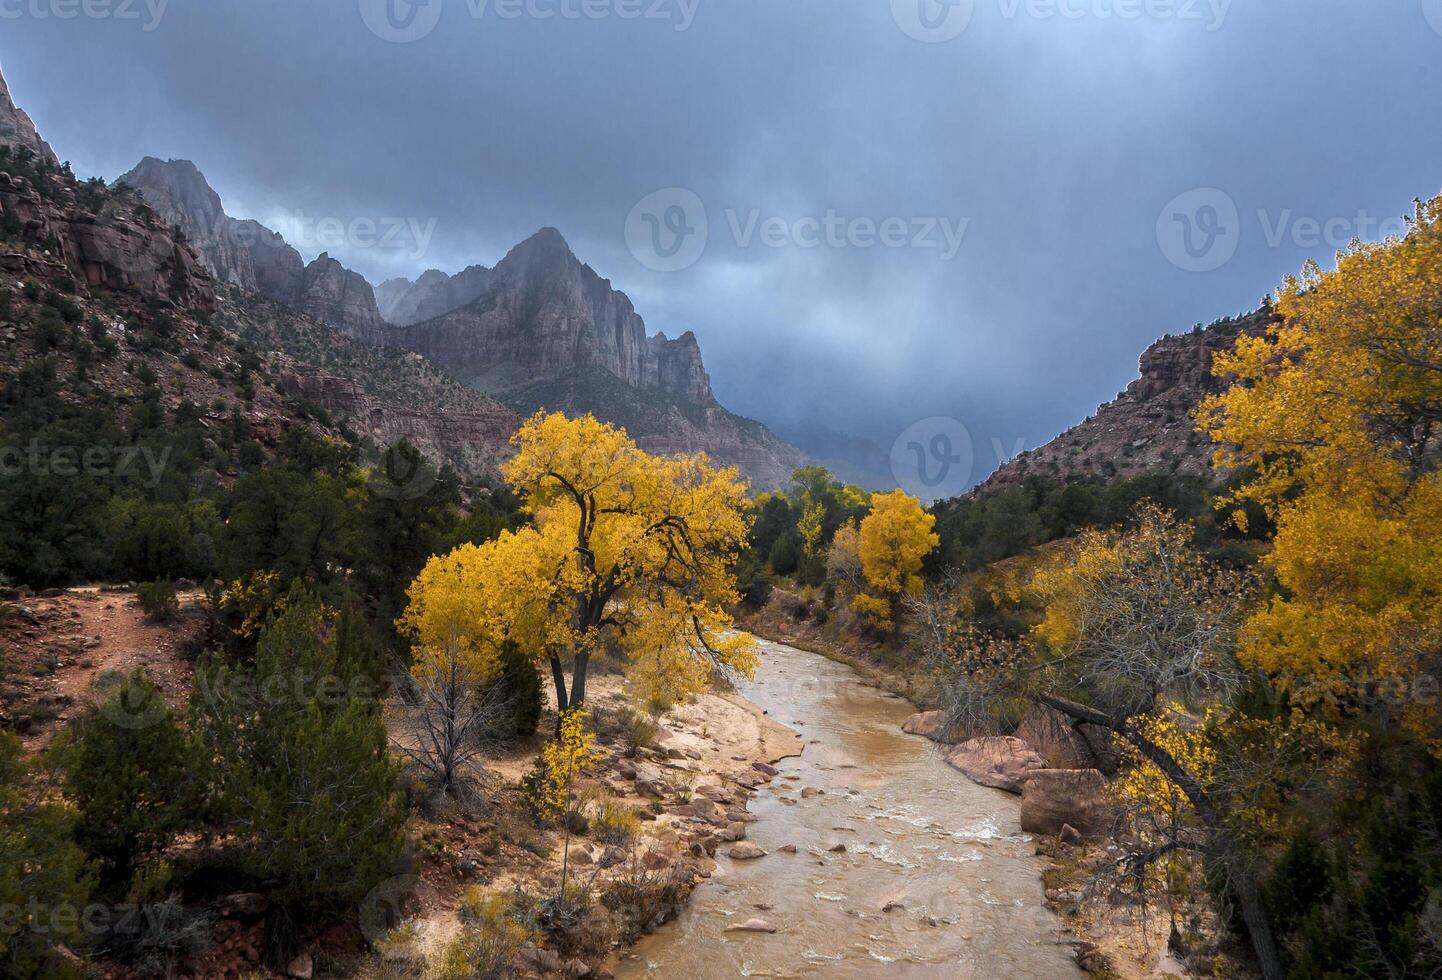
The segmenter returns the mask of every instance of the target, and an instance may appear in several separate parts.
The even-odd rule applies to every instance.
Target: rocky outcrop
[[[943,741],[947,727],[945,713],[941,711],[927,711],[911,715],[902,725],[902,731],[907,734],[911,734],[929,738],[935,741]]]
[[[509,455],[508,438],[522,422],[518,416],[498,404],[479,398],[476,411],[429,410],[393,404],[371,396],[360,382],[330,375],[292,370],[279,375],[279,387],[289,395],[325,410],[334,422],[343,424],[351,431],[370,438],[377,446],[389,446],[404,439],[432,460],[450,462],[466,473],[496,472],[500,462]]]
[[[1100,837],[1112,830],[1112,811],[1106,798],[1106,777],[1095,769],[1038,769],[1029,773],[1023,786],[1020,818],[1022,830],[1030,833],[1060,835],[1064,826],[1069,825],[1085,837]]]
[[[17,225],[27,249],[0,256],[0,265],[18,273],[43,264],[59,263],[86,287],[126,292],[166,301],[178,309],[200,312],[212,310],[215,299],[213,281],[191,249],[164,224],[120,201],[108,201],[98,212],[81,205],[73,189],[63,185],[47,198],[24,178],[0,172],[0,215]]]
[[[362,276],[347,269],[327,253],[323,253],[305,269],[298,292],[290,302],[296,309],[334,326],[363,342],[375,345],[386,344],[386,327],[378,312],[372,288]]]
[[[1150,473],[1171,473],[1194,476],[1210,474],[1213,448],[1209,440],[1195,430],[1192,414],[1205,395],[1220,390],[1223,384],[1210,373],[1215,353],[1232,348],[1240,335],[1260,335],[1275,319],[1269,309],[1242,317],[1224,320],[1181,336],[1168,336],[1149,347],[1139,358],[1140,377],[1088,419],[1038,449],[1024,453],[1002,466],[971,493],[980,496],[1021,484],[1030,475],[1058,482],[1086,479],[1112,480]]]
[[[970,739],[956,747],[947,757],[948,763],[978,784],[1016,794],[1022,793],[1024,784],[1035,771],[1046,769],[1046,762],[1024,742],[1017,738],[1004,736],[990,736]]]
[[[383,319],[391,324],[407,326],[443,315],[475,301],[484,293],[491,281],[491,270],[481,265],[473,265],[451,277],[436,269],[429,270],[413,282],[403,278],[388,280],[376,288],[377,305]]]
[[[399,342],[488,390],[501,391],[544,381],[577,370],[600,368],[625,384],[667,393],[695,407],[705,407],[714,401],[693,335],[670,341],[663,335],[648,339],[645,325],[628,298],[576,258],[558,231],[547,227],[512,249],[489,275],[485,291],[466,306],[425,322],[413,324],[397,332]]]
[[[2,73],[0,73],[0,145],[28,151],[46,163],[58,167],[59,163],[57,156],[49,145],[39,134],[29,116],[15,104]]]
[[[629,299],[574,256],[559,232],[548,227],[513,249],[486,277],[486,289],[470,303],[439,317],[390,330],[392,342],[417,352],[525,415],[542,408],[575,414],[587,412],[624,427],[646,451],[665,454],[705,452],[719,464],[734,465],[759,488],[782,486],[806,458],[759,423],[731,414],[715,401],[696,337],[688,332],[673,340],[662,333],[651,337]],[[390,310],[406,291],[395,283],[385,291]],[[431,276],[431,290],[441,289],[441,279]]]
[[[299,252],[285,242],[284,238],[254,220],[236,220],[225,213],[221,200],[196,166],[188,160],[160,160],[149,156],[117,182],[136,189],[154,210],[184,234],[214,277],[285,304],[373,345],[386,342],[385,324],[378,311],[372,286],[361,276],[324,253],[307,266]]]
[[[1109,775],[1114,774],[1120,763],[1110,733],[1100,726],[1075,723],[1060,712],[1043,705],[1031,705],[1014,734],[1042,757],[1050,768],[1063,769],[1096,768]]]

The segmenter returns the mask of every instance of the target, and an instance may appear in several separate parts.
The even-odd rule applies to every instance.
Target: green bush
[[[29,772],[18,738],[0,730],[0,910],[38,908],[39,916],[0,915],[0,975],[9,978],[52,978],[73,975],[52,961],[52,949],[58,944],[79,944],[84,938],[80,916],[74,913],[86,907],[94,883],[83,851],[71,840],[75,817],[68,808],[48,801],[26,785]]]
[[[147,621],[153,623],[166,623],[174,620],[178,614],[179,609],[175,586],[170,581],[156,581],[138,585],[136,589],[137,599]]]
[[[338,652],[336,633],[324,622],[323,607],[314,594],[297,584],[286,597],[284,613],[271,620],[259,637],[252,667],[236,666],[211,653],[197,667],[192,703],[193,728],[207,758],[215,759],[210,786],[219,827],[240,847],[245,871],[266,887],[282,914],[293,924],[304,914],[351,907],[394,871],[402,854],[405,811],[373,683],[358,669],[351,655]],[[274,957],[293,952],[283,937]]]
[[[75,839],[100,862],[107,884],[123,887],[135,868],[164,849],[178,832],[196,822],[190,746],[172,716],[162,691],[138,669],[116,685],[102,676],[97,687],[113,689],[100,707],[79,719],[59,750],[66,778],[66,788],[78,814]]]

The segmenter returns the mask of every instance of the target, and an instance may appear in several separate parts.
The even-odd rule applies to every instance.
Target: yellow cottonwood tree
[[[924,511],[918,501],[902,490],[872,495],[871,512],[860,522],[858,549],[863,574],[870,591],[857,596],[853,607],[877,629],[889,629],[892,625],[896,604],[901,596],[918,592],[923,583],[919,575],[924,558],[938,546],[940,538],[934,533],[935,517]]]
[[[517,451],[502,473],[523,500],[534,524],[480,546],[465,545],[430,562],[410,587],[410,606],[400,622],[424,649],[448,642],[457,628],[462,646],[482,662],[495,664],[502,644],[510,640],[550,669],[562,712],[584,704],[589,659],[604,647],[620,653],[634,682],[647,693],[676,699],[703,686],[716,668],[749,674],[758,663],[754,640],[733,630],[726,607],[738,600],[732,566],[746,545],[745,488],[734,469],[714,469],[703,456],[656,457],[641,451],[622,429],[585,417],[537,413],[512,438]]]
[[[1228,390],[1205,400],[1198,421],[1220,446],[1216,461],[1223,467],[1251,466],[1255,475],[1233,499],[1257,501],[1278,524],[1274,550],[1266,559],[1284,591],[1250,619],[1243,634],[1242,657],[1290,690],[1295,703],[1338,717],[1378,710],[1398,717],[1442,755],[1442,720],[1435,708],[1436,679],[1442,667],[1442,353],[1442,197],[1418,204],[1407,235],[1375,243],[1355,243],[1339,255],[1335,270],[1324,272],[1314,262],[1280,288],[1276,309],[1281,319],[1265,336],[1239,339],[1234,352],[1217,357],[1213,372],[1236,379]]]

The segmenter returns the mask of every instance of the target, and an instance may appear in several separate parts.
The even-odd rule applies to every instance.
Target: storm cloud
[[[1325,261],[1352,237],[1386,234],[1415,198],[1442,189],[1442,0],[550,0],[0,0],[0,58],[15,96],[76,173],[114,178],[146,155],[194,159],[236,217],[254,217],[284,232],[308,258],[325,249],[372,280],[497,261],[510,246],[546,224],[560,228],[577,254],[631,296],[652,330],[697,332],[720,399],[734,410],[782,425],[810,418],[889,446],[899,431],[927,415],[960,419],[977,444],[975,479],[995,465],[994,448],[1034,447],[1085,416],[1134,376],[1137,353],[1160,335],[1248,309],[1309,257]]]

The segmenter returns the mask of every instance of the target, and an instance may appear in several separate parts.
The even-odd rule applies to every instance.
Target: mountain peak
[[[59,159],[47,142],[41,137],[29,116],[15,104],[3,74],[0,70],[0,145],[24,148],[54,166],[59,166]]]
[[[214,229],[224,213],[221,200],[197,166],[191,160],[181,159],[163,160],[147,155],[132,170],[118,178],[118,182],[134,187],[168,220],[190,233],[191,224]]]

